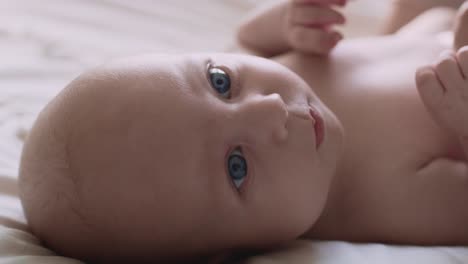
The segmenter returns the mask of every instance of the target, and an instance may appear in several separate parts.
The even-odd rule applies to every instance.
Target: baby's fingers
[[[442,126],[460,136],[468,136],[468,84],[464,70],[463,62],[465,61],[463,51],[462,49],[456,54],[452,51],[443,52],[434,65],[421,68],[416,75],[416,83],[421,98],[434,119]]]
[[[455,55],[452,51],[444,51],[441,55],[434,67],[438,78],[443,86],[444,91],[453,93],[457,93],[465,85],[462,85],[463,81],[463,76],[462,72]],[[455,97],[458,94],[454,94]]]
[[[292,5],[290,10],[289,17],[290,23],[294,25],[313,26],[323,27],[327,25],[334,24],[343,24],[345,21],[345,17],[341,14],[331,8],[313,5]]]
[[[292,48],[298,51],[306,53],[310,53],[327,54],[330,50],[334,48],[338,42],[342,39],[342,35],[337,32],[331,32],[321,29],[304,27],[302,26],[296,26],[291,29],[289,37],[289,42]]]
[[[428,66],[421,68],[417,71],[416,76],[416,80],[418,91],[423,102],[426,106],[428,110],[434,114],[433,110],[438,108],[442,103],[443,98],[444,94],[444,89],[437,76],[435,72],[431,66]]]
[[[326,5],[324,3],[330,4],[334,1],[316,0],[308,0],[306,1],[294,1],[289,10],[287,18],[288,22],[288,26],[285,34],[289,44],[294,50],[305,53],[326,54],[330,52],[342,38],[342,35],[332,30],[332,26],[335,24],[343,24],[345,21],[345,17],[337,11]],[[298,4],[300,2],[303,4]]]
[[[347,0],[293,0],[292,2],[295,4],[316,4],[327,5],[331,5],[333,4],[343,6],[346,4]]]
[[[457,55],[456,55],[462,72],[465,80],[468,81],[468,46],[464,46],[458,50]]]
[[[448,99],[447,94],[441,82],[432,66],[428,66],[422,68],[417,71],[416,76],[416,82],[418,91],[423,102],[426,108],[436,123],[438,123],[440,127],[448,129],[450,131],[455,131],[456,129],[453,124],[454,122],[453,107]]]

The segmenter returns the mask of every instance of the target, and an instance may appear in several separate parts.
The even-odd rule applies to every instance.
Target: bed
[[[18,197],[16,181],[22,144],[40,109],[72,79],[83,70],[116,57],[147,52],[184,52],[223,51],[230,47],[234,30],[240,18],[257,5],[266,1],[244,0],[201,0],[197,1],[181,0],[162,1],[142,0],[133,1],[117,0],[0,0],[0,264],[13,263],[81,263],[80,261],[58,256],[43,246],[28,230]],[[357,244],[335,241],[311,241],[297,240],[284,250],[250,258],[247,262],[252,264],[281,263],[333,264],[372,263],[427,263],[468,263],[468,247],[423,247],[376,244]],[[388,7],[388,1],[359,0],[351,2],[346,11],[349,23],[343,30],[347,37],[353,37],[374,34],[381,22],[380,18]]]

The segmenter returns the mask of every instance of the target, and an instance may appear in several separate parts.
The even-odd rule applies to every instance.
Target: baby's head
[[[174,56],[150,55],[119,60],[84,74],[75,80],[50,103],[39,116],[24,147],[20,172],[20,192],[26,217],[32,230],[48,246],[61,254],[95,261],[164,259],[210,255],[234,249],[262,249],[294,239],[311,227],[323,209],[342,146],[342,129],[336,117],[326,108],[303,80],[285,67],[269,60],[250,56],[219,54]],[[325,138],[317,149],[311,107],[320,113],[325,125]]]

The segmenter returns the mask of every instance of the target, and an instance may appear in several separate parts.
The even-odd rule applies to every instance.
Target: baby
[[[151,55],[118,60],[81,75],[57,96],[40,114],[24,146],[19,180],[22,203],[31,230],[49,247],[60,254],[94,262],[149,263],[198,259],[244,249],[269,249],[298,238],[433,245],[451,245],[468,244],[468,169],[465,156],[468,152],[468,46],[468,4],[464,4],[457,13],[447,8],[429,9],[444,4],[459,6],[464,1],[405,1],[418,8],[397,6],[387,29],[402,22],[399,17],[417,17],[391,35],[343,41],[332,25],[345,22],[343,16],[333,8],[346,2],[339,0],[295,0],[281,3],[258,12],[239,29],[239,41],[247,51],[270,58],[233,54]],[[449,33],[455,16],[455,31]]]

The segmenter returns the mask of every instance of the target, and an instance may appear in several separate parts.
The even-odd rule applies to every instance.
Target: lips
[[[316,149],[318,149],[322,143],[324,139],[324,122],[322,117],[318,111],[312,106],[310,106],[309,111],[312,118],[313,126],[314,126],[315,134]]]

